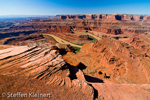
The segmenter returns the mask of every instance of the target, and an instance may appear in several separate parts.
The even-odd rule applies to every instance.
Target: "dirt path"
[[[82,46],[77,45],[67,41],[60,38],[54,35],[50,34],[45,34],[43,35],[48,35],[54,38],[57,42],[65,44],[71,44],[69,45],[77,47],[81,48]]]

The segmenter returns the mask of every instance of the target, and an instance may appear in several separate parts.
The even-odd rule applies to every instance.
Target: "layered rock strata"
[[[84,75],[82,71],[79,69],[84,66],[81,64],[76,67],[72,65],[67,64],[57,50],[51,49],[51,47],[43,47],[43,48],[36,46],[29,47],[27,46],[18,46],[16,47],[0,50],[0,85],[0,92],[3,93],[7,93],[8,92],[13,93],[17,93],[18,91],[22,93],[28,93],[32,92],[37,93],[50,93],[52,97],[48,98],[37,98],[40,99],[44,99],[48,100],[50,99],[54,100],[58,99],[62,100],[66,99],[71,100],[102,100],[100,99],[107,100],[115,100],[119,99],[124,100],[129,99],[130,100],[136,99],[145,100],[149,100],[150,97],[149,92],[150,86],[147,84],[143,85],[127,84],[105,83],[97,80],[101,80],[87,75]],[[1,100],[11,99],[6,97],[5,98],[0,96]],[[18,99],[19,100],[24,98],[18,97],[16,99]],[[26,97],[26,99],[31,99],[31,98]],[[32,99],[34,99],[38,99],[33,97]]]

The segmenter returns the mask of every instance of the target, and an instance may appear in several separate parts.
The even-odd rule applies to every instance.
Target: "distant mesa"
[[[133,15],[119,14],[111,14],[113,15],[107,14],[88,14],[84,15],[60,15],[60,19],[94,19],[109,20],[149,20],[150,18],[150,16],[148,15]]]

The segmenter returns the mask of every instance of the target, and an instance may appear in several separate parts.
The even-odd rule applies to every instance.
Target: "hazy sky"
[[[150,0],[0,0],[0,15],[50,15],[69,14],[112,14],[116,13],[120,14],[124,13],[129,14],[149,14],[150,16]]]

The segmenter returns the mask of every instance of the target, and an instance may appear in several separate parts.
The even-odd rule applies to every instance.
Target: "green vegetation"
[[[81,44],[77,44],[75,45],[83,46],[84,44],[85,43]],[[68,40],[68,42],[69,42],[69,41]],[[75,44],[75,43],[74,42],[74,44]]]
[[[79,54],[79,52],[81,48],[73,46],[73,47],[75,50],[76,55],[78,52]]]
[[[94,37],[89,35],[89,39],[90,38],[93,40],[89,43],[94,43],[95,41],[99,41],[98,40],[94,38]]]

